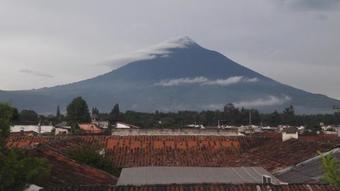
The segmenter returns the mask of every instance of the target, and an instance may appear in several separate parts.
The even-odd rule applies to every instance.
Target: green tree
[[[21,150],[10,150],[6,149],[5,145],[7,137],[9,136],[11,120],[13,119],[13,113],[14,109],[7,104],[0,103],[0,191],[3,191],[12,190],[10,191],[23,190],[27,184],[33,184],[42,185],[49,177],[51,171],[51,167],[46,159],[43,159],[35,157],[27,157],[27,153]]]
[[[337,186],[335,187],[340,187],[340,172],[338,168],[337,167],[339,163],[339,161],[334,158],[332,154],[323,155],[323,154],[319,152],[319,153],[321,157],[321,162],[324,173],[322,180],[323,180],[328,183]]]
[[[31,110],[22,110],[19,115],[19,118],[20,122],[31,123],[35,124],[38,123],[39,117],[37,113],[35,111]]]
[[[58,123],[61,119],[61,116],[60,107],[58,104],[56,114],[56,120]]]
[[[96,144],[91,145],[81,146],[71,150],[68,153],[69,157],[81,163],[97,168],[105,171],[115,176],[119,177],[121,169],[119,168],[114,167],[111,160],[105,156],[105,153],[103,148]]]
[[[78,97],[74,99],[73,100],[67,107],[67,117],[71,124],[81,123],[85,123],[90,122],[90,115],[87,103],[86,102],[82,97]]]
[[[10,132],[10,121],[12,117],[12,114],[13,110],[8,104],[4,104],[0,103],[0,152],[3,152],[5,149],[6,138],[7,138]]]
[[[11,120],[13,123],[17,123],[19,121],[19,117],[20,117],[19,113],[17,109],[13,107],[12,110],[12,115]]]
[[[322,129],[321,128],[320,124],[319,124],[316,122],[309,122],[306,126],[306,133],[309,134],[315,135],[321,132]]]
[[[280,125],[281,117],[280,119],[280,114],[276,111],[274,111],[274,112],[270,114],[269,123],[272,127],[273,126],[278,127],[276,126]]]
[[[285,108],[282,114],[282,119],[283,121],[281,122],[291,125],[296,125],[296,119],[294,107],[291,104],[289,107]]]
[[[34,184],[42,186],[48,179],[50,175],[51,171],[51,167],[47,160],[42,158],[34,157],[27,157],[27,153],[26,153],[21,150],[11,150],[4,153],[0,153],[0,191],[4,191],[11,190],[11,191],[22,190],[29,184]]]
[[[110,113],[110,117],[109,122],[110,120],[110,126],[114,124],[118,121],[120,120],[120,113],[119,104],[115,104],[113,108]]]

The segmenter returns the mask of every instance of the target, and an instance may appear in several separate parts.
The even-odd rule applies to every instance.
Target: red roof
[[[86,123],[82,124],[79,124],[79,128],[87,133],[101,133],[102,131],[103,130],[99,128],[96,124],[92,123]]]
[[[117,182],[117,178],[103,171],[83,164],[79,164],[79,163],[65,156],[64,154],[60,153],[53,148],[48,145],[41,145],[33,151],[36,152],[38,156],[48,159],[48,160],[53,167],[52,172],[50,179],[47,184],[48,187],[53,187],[56,185],[68,185],[70,186],[75,185],[79,186],[80,185],[95,185],[102,184],[113,185]]]
[[[302,184],[280,185],[272,185],[250,184],[235,185],[227,184],[190,184],[186,185],[161,185],[139,186],[108,186],[102,185],[94,186],[88,187],[90,186],[63,187],[52,189],[54,190],[67,191],[74,190],[81,191],[85,190],[98,191],[153,191],[159,190],[170,191],[227,191],[338,191],[339,189],[333,186],[325,184]]]
[[[58,178],[62,179],[63,175],[70,169],[75,169],[76,174],[86,173],[88,176],[91,171],[81,165],[71,162],[65,156],[69,149],[82,145],[93,144],[99,144],[106,148],[105,154],[112,158],[112,163],[117,167],[159,166],[192,166],[221,167],[244,166],[260,166],[270,171],[287,167],[313,157],[317,155],[317,151],[324,152],[330,150],[340,143],[340,138],[330,135],[308,136],[300,136],[298,140],[290,140],[282,142],[279,133],[278,135],[262,136],[233,137],[211,136],[91,136],[66,136],[62,137],[54,136],[20,137],[10,137],[6,145],[11,148],[16,147],[22,148],[33,147],[39,144],[48,145],[48,147],[37,147],[42,154],[56,158],[53,163],[60,169]],[[90,178],[79,179],[79,182],[89,179],[88,183],[99,183],[103,185],[101,176],[95,175],[93,182]],[[85,171],[77,171],[78,168]],[[68,180],[73,180],[70,176]]]
[[[95,142],[103,145],[106,149],[106,154],[110,156],[114,165],[118,167],[159,166],[207,166],[215,167],[238,166],[261,166],[270,171],[284,168],[310,158],[316,156],[318,151],[324,152],[330,150],[340,143],[340,138],[333,136],[327,136],[323,135],[317,136],[302,136],[297,140],[289,140],[282,143],[280,135],[265,137],[261,136],[245,137],[200,136],[68,136],[60,138],[56,137],[11,137],[7,143],[8,147],[27,147],[41,143],[49,142],[51,146],[63,153],[69,149],[80,144],[92,144]]]

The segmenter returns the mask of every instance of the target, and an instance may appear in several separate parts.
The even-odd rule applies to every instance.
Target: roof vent
[[[271,184],[272,182],[272,181],[271,177],[267,175],[263,175],[262,178],[262,183],[265,184]]]

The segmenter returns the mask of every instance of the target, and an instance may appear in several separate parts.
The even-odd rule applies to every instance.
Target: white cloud
[[[243,107],[248,108],[259,107],[268,106],[281,105],[292,99],[288,96],[278,97],[270,95],[266,98],[261,98],[250,101],[245,101],[237,102],[233,103],[235,107]]]
[[[180,78],[168,80],[163,80],[158,83],[154,84],[157,86],[178,86],[183,85],[196,84],[200,84],[208,81],[208,79],[204,77],[197,77],[193,78]]]
[[[149,48],[137,51],[131,53],[121,54],[114,55],[114,56],[109,58],[105,63],[105,64],[109,66],[118,67],[122,66],[131,62],[142,60],[147,60],[152,59],[158,56],[164,57],[168,56],[171,52],[171,49],[180,48],[184,48],[194,43],[189,37],[183,36],[184,37],[179,37],[168,40],[156,45],[152,46]]]
[[[232,77],[231,77],[224,79],[211,80],[204,83],[202,84],[207,85],[213,85],[228,86],[233,84],[242,83],[256,82],[260,80],[257,78],[248,78],[241,76],[234,76]]]
[[[209,80],[208,78],[201,76],[200,77],[190,78],[180,78],[167,80],[163,80],[155,84],[157,86],[173,86],[190,85],[194,84],[203,85],[209,85],[228,86],[233,84],[242,83],[252,83],[257,82],[260,80],[257,78],[249,78],[242,76],[234,76],[227,78],[223,79]]]

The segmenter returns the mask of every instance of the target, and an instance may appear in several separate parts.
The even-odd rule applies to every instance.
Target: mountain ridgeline
[[[298,113],[321,113],[332,112],[333,105],[340,105],[340,101],[322,95],[310,93],[278,82],[238,64],[217,52],[203,48],[187,37],[184,37],[161,44],[148,51],[144,51],[140,58],[108,73],[86,80],[74,83],[47,88],[21,91],[0,91],[0,101],[9,102],[20,109],[32,109],[40,113],[55,113],[58,104],[65,109],[66,105],[75,97],[80,96],[87,100],[90,106],[95,106],[102,111],[109,111],[115,103],[119,103],[124,110],[130,110],[152,112],[156,110],[163,111],[194,110],[221,110],[225,104],[232,103],[237,107],[253,108],[265,112],[271,112],[275,110],[280,110],[292,104]]]

